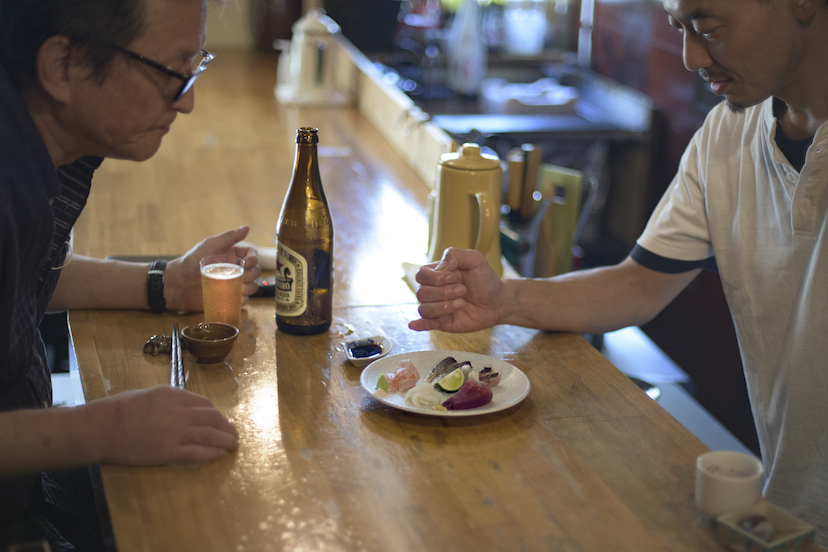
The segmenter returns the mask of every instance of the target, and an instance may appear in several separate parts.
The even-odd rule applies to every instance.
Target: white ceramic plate
[[[369,364],[361,374],[360,380],[362,387],[379,401],[385,404],[405,411],[434,416],[455,417],[474,416],[501,411],[521,402],[528,394],[530,387],[528,378],[521,370],[506,362],[485,355],[469,352],[440,350],[405,353],[384,357]],[[448,355],[460,362],[469,361],[475,370],[479,371],[488,366],[501,374],[500,383],[492,389],[494,397],[489,404],[472,409],[464,410],[434,411],[430,408],[413,406],[405,401],[405,393],[381,393],[375,396],[377,382],[381,374],[394,372],[398,367],[398,361],[408,359],[413,362],[422,378],[435,366]],[[448,398],[453,394],[440,392]]]

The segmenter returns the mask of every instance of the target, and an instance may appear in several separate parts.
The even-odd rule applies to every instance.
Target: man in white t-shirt
[[[766,498],[818,526],[818,542],[828,544],[828,265],[828,158],[828,69],[824,49],[828,39],[828,6],[825,0],[663,0],[670,24],[683,35],[683,59],[688,70],[697,71],[725,101],[713,109],[685,152],[677,174],[629,257],[615,266],[577,272],[549,279],[499,280],[478,252],[448,249],[440,262],[426,266],[418,274],[421,319],[410,322],[411,329],[465,332],[505,323],[550,330],[598,333],[648,322],[676,297],[704,268],[718,268],[736,329],[767,476]]]

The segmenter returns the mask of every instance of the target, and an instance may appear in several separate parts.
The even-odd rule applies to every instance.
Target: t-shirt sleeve
[[[673,274],[682,273],[701,268],[707,270],[717,271],[717,267],[715,257],[711,257],[696,261],[690,261],[674,259],[662,256],[652,252],[636,244],[630,254],[631,258],[641,265],[652,270],[660,272]]]
[[[705,186],[704,150],[700,145],[702,138],[699,131],[694,137],[683,154],[677,173],[653,212],[631,255],[634,260],[647,267],[663,272],[677,273],[699,268],[711,268],[715,263],[709,228],[707,198]]]

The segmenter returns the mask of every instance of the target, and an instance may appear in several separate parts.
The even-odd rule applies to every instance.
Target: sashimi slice
[[[473,379],[469,379],[463,385],[456,394],[441,404],[449,410],[462,410],[476,408],[487,404],[492,401],[493,393],[488,387]]]
[[[485,367],[478,375],[478,381],[485,386],[490,389],[495,387],[500,383],[501,377],[499,373],[493,371],[491,367]]]
[[[408,391],[405,396],[405,400],[413,406],[429,408],[440,404],[443,400],[443,395],[434,389],[433,385],[428,382],[424,382],[415,386]]]
[[[398,369],[394,372],[386,375],[391,391],[405,392],[415,386],[419,380],[419,374],[413,363],[407,359],[398,361]]]
[[[437,365],[430,370],[423,379],[424,382],[432,382],[446,375],[455,369],[455,365],[457,362],[454,358],[449,356],[440,361]]]

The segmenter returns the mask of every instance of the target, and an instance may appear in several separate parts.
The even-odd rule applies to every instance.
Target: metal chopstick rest
[[[186,388],[186,381],[184,373],[181,349],[180,336],[178,323],[175,323],[173,329],[171,352],[171,368],[170,383],[172,386],[184,389]]]

